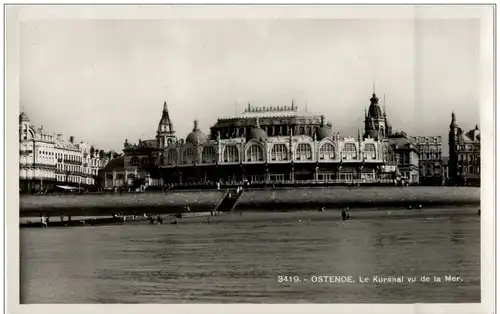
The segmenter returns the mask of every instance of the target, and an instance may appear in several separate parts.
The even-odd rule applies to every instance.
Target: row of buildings
[[[448,137],[449,156],[442,156],[442,136],[408,136],[404,131],[394,132],[385,111],[381,108],[377,95],[373,93],[365,113],[364,130],[353,137],[341,137],[324,115],[318,113],[300,112],[293,102],[290,106],[262,107],[249,106],[239,115],[219,118],[207,134],[201,131],[197,121],[185,139],[178,139],[165,102],[154,139],[130,143],[125,139],[122,156],[95,148],[84,142],[76,143],[71,135],[68,140],[61,135],[45,132],[42,127],[36,129],[25,113],[21,113],[19,120],[20,164],[20,189],[26,191],[74,187],[135,188],[139,186],[189,185],[222,182],[229,184],[241,184],[246,181],[255,184],[366,184],[480,185],[480,132],[478,126],[467,132],[460,128],[453,112]]]
[[[67,139],[61,134],[56,134],[44,131],[43,127],[36,128],[24,112],[19,115],[19,165],[20,191],[27,192],[60,189],[69,189],[77,187],[84,188],[94,187],[99,184],[98,178],[99,170],[103,169],[111,158],[116,157],[111,154],[95,148],[87,143],[82,142],[76,143],[72,135]]]
[[[453,112],[449,140],[450,153],[448,161],[442,155],[442,138],[438,136],[409,136],[403,131],[393,132],[386,113],[379,105],[379,99],[374,92],[365,115],[364,132],[359,131],[356,137],[341,137],[324,115],[299,111],[294,102],[289,106],[263,107],[248,106],[242,114],[218,119],[206,135],[195,120],[192,131],[184,140],[177,137],[165,102],[156,133],[156,138],[132,143],[125,140],[122,156],[111,161],[102,172],[103,186],[110,188],[129,187],[138,184],[154,185],[175,184],[184,185],[205,184],[223,181],[227,184],[240,184],[244,182],[272,184],[354,184],[361,183],[384,184],[418,184],[431,185],[454,184],[480,184],[480,137],[479,128],[466,132],[459,128]]]

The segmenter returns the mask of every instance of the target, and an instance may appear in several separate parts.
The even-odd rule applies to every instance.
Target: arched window
[[[173,149],[172,149],[168,151],[167,156],[167,163],[171,165],[173,165],[177,163],[177,151]]]
[[[248,161],[254,162],[259,161],[263,161],[264,159],[264,155],[262,147],[258,145],[254,144],[255,145],[251,145],[247,150],[246,157],[247,162]]]
[[[331,160],[335,159],[335,150],[334,146],[330,143],[325,143],[320,147],[319,154],[319,160]]]
[[[299,143],[296,149],[296,160],[311,160],[312,158],[312,150],[310,145],[305,143]]]
[[[365,144],[364,150],[366,159],[376,159],[376,150],[375,145],[370,143],[371,144]]]
[[[215,160],[215,151],[213,147],[211,146],[207,146],[209,147],[204,147],[202,153],[202,163],[213,163]]]
[[[279,161],[288,160],[288,153],[287,148],[285,144],[274,144],[271,153],[271,160],[275,161]]]
[[[357,157],[357,152],[356,147],[354,143],[346,143],[343,148],[343,159],[356,159]]]
[[[192,148],[186,148],[183,153],[183,163],[186,164],[191,164],[193,163],[195,159],[194,158],[194,152]]]
[[[239,153],[238,148],[234,145],[229,145],[231,146],[226,146],[224,149],[223,158],[224,162],[238,162],[239,160]]]

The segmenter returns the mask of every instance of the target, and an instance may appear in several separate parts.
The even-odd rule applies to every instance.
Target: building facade
[[[165,103],[158,126],[156,138],[132,144],[125,140],[123,159],[114,161],[105,170],[105,186],[116,188],[130,185],[134,181],[147,182],[147,185],[179,184],[184,185],[224,183],[229,184],[241,184],[246,181],[252,184],[318,184],[397,183],[398,156],[391,146],[388,135],[392,134],[392,129],[378,104],[378,97],[373,93],[365,118],[365,128],[364,135],[358,131],[357,137],[341,137],[339,133],[334,132],[332,126],[322,114],[300,112],[293,102],[291,106],[257,107],[250,105],[239,115],[218,119],[207,135],[201,131],[195,120],[192,131],[184,140],[177,137]],[[416,156],[411,155],[413,163]]]
[[[420,184],[419,171],[419,153],[417,148],[404,131],[400,132],[395,132],[389,136],[389,142],[395,156],[398,169],[397,177],[402,183],[413,184]]]
[[[95,149],[91,146],[83,142],[76,144],[73,137],[68,140],[64,139],[61,134],[55,134],[44,131],[42,126],[36,130],[25,113],[21,113],[19,117],[19,162],[20,190],[26,192],[36,190],[40,191],[45,190],[52,190],[58,187],[75,186],[84,187],[94,186],[97,182],[98,170],[104,167],[109,160],[102,151]]]
[[[413,144],[415,144],[419,154],[420,184],[423,185],[441,185],[445,183],[444,168],[444,162],[442,156],[442,140],[441,136],[412,136],[410,139]]]
[[[449,184],[454,185],[469,185],[480,186],[481,163],[480,158],[480,131],[477,124],[474,129],[466,132],[457,125],[455,113],[453,111],[450,125],[449,138],[449,160],[448,164],[449,180]]]

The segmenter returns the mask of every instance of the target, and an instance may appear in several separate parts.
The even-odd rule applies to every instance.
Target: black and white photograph
[[[15,156],[6,159],[6,174],[12,206],[6,207],[6,225],[13,244],[5,249],[15,257],[15,270],[7,274],[17,287],[11,290],[20,305],[159,304],[313,304],[334,305],[366,305],[362,313],[374,313],[377,304],[433,306],[439,304],[462,305],[449,313],[491,313],[493,280],[494,184],[494,5],[173,5],[5,5],[6,120],[11,120],[6,134]]]

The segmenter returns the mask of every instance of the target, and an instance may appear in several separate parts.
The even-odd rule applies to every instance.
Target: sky
[[[292,100],[303,110],[323,113],[336,131],[345,136],[356,136],[358,128],[364,130],[364,112],[368,107],[374,84],[382,106],[385,94],[387,114],[394,130],[403,130],[412,136],[439,135],[443,137],[443,152],[447,153],[447,137],[452,111],[456,113],[458,125],[468,130],[479,124],[480,26],[478,19],[440,19],[426,20],[404,19],[138,19],[67,19],[22,21],[19,25],[19,55],[20,111],[25,112],[36,126],[43,125],[45,130],[75,137],[76,141],[86,141],[98,148],[121,151],[125,138],[130,142],[154,138],[165,100],[178,138],[185,138],[192,129],[194,119],[198,119],[201,130],[207,133],[218,118],[242,112],[248,103],[258,106],[290,105]]]

